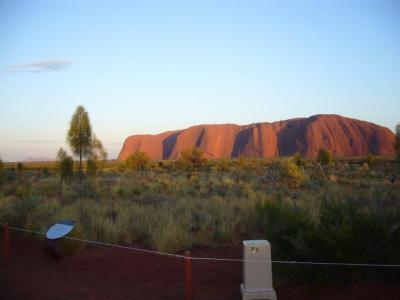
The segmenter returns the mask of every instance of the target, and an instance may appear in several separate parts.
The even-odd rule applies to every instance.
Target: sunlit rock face
[[[149,157],[154,160],[171,159],[178,159],[182,150],[195,147],[202,148],[208,158],[226,158],[242,156],[249,157],[270,157],[291,155],[297,152],[306,157],[315,157],[320,149],[324,148],[330,151],[336,156],[363,156],[369,153],[382,156],[393,156],[395,135],[387,128],[368,122],[344,117],[337,115],[316,115],[311,117],[292,119],[270,123],[257,123],[241,126],[234,124],[200,125],[181,130],[165,132],[155,135],[134,135],[127,138],[119,155],[119,160],[124,160],[130,155],[138,151],[146,152]]]

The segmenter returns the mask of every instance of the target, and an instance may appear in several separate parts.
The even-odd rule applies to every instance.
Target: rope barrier
[[[399,268],[400,264],[379,264],[357,263],[328,262],[299,261],[268,260],[248,260],[232,258],[224,258],[202,257],[192,257],[194,256],[187,257],[183,255],[174,254],[170,253],[151,250],[115,244],[104,242],[87,240],[78,238],[70,237],[65,236],[65,239],[73,240],[81,242],[85,242],[91,244],[117,248],[134,251],[164,256],[172,257],[180,259],[187,259],[201,261],[231,262],[243,262],[266,263],[287,264],[292,265],[296,264],[301,265],[314,265],[337,266],[343,266],[370,267],[378,267]],[[23,232],[32,233],[45,236],[46,234],[43,232],[27,229],[9,226],[8,228],[14,230]],[[6,224],[0,222],[1,227]]]
[[[74,240],[76,241],[89,243],[91,244],[118,248],[123,249],[140,252],[154,254],[158,255],[174,257],[179,258],[184,258],[184,256],[182,255],[173,254],[169,253],[150,250],[121,245],[108,243],[104,242],[87,240],[83,239],[65,236],[64,238],[70,240]],[[9,228],[18,231],[32,233],[45,236],[46,234],[47,233],[26,229],[9,226]]]

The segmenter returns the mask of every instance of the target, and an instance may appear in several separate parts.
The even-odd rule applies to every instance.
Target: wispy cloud
[[[54,72],[63,71],[67,68],[72,64],[72,61],[66,60],[57,59],[53,59],[51,60],[47,60],[37,61],[30,63],[11,66],[10,70],[9,71],[14,73],[23,72],[31,72],[35,73],[50,72]]]

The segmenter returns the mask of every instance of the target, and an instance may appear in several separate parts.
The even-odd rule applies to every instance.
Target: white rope
[[[185,258],[185,256],[163,252],[149,250],[127,246],[96,241],[94,241],[77,238],[65,236],[66,237],[62,237],[66,239],[73,240],[83,242],[110,247],[114,247],[118,248],[147,253],[159,255],[168,256],[179,258]],[[41,235],[45,236],[46,234],[42,232],[26,229],[8,226],[9,229],[12,229],[18,231],[32,233]]]
[[[164,256],[168,256],[178,258],[185,258],[185,256],[163,252],[156,251],[143,249],[142,248],[138,248],[126,246],[115,244],[108,243],[96,241],[86,240],[77,238],[69,237],[63,237],[66,238],[66,239],[89,243],[99,245],[110,247],[114,247],[118,248],[131,250],[146,253],[154,254]]]
[[[219,258],[197,257],[191,257],[191,259],[196,260],[216,261],[237,262],[254,262],[265,263],[288,264],[292,264],[313,265],[317,265],[340,266],[350,266],[371,267],[400,267],[400,264],[377,264],[355,263],[345,263],[323,262],[301,261],[293,261],[271,260],[249,260],[239,259]]]
[[[182,259],[187,259],[201,261],[231,262],[242,262],[265,263],[287,264],[314,265],[337,266],[342,266],[373,267],[383,267],[396,268],[400,267],[400,264],[378,264],[356,263],[327,262],[298,261],[269,260],[249,260],[230,258],[197,257],[187,256],[162,252],[127,246],[103,242],[98,241],[94,241],[71,237],[65,237],[65,239],[73,240],[77,241],[82,242],[109,247],[113,247],[123,249],[145,253],[171,257]],[[41,235],[45,236],[46,234],[38,231],[20,228],[16,227],[8,226],[8,228],[18,231],[32,233]],[[0,222],[0,225],[6,225]]]

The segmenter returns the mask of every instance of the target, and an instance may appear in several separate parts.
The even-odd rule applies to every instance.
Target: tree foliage
[[[103,167],[108,155],[102,144],[102,142],[93,134],[92,138],[91,153],[87,162],[87,172],[90,177],[96,177],[98,173]]]
[[[97,138],[95,134],[93,134],[92,139],[91,152],[90,157],[91,159],[104,161],[106,160],[108,155],[102,144],[102,142]]]
[[[71,119],[70,126],[67,136],[67,141],[70,146],[72,151],[75,156],[79,157],[79,171],[82,175],[82,158],[89,158],[92,153],[92,130],[88,114],[83,106],[78,106],[74,114]]]
[[[186,149],[181,152],[181,160],[186,163],[189,164],[195,168],[197,168],[203,165],[206,161],[207,160],[202,149],[195,147],[196,148]]]
[[[87,161],[86,170],[88,175],[93,178],[97,176],[98,172],[98,163],[97,161],[92,159],[88,159]]]
[[[301,166],[305,163],[304,162],[300,153],[298,152],[296,152],[293,156],[293,160],[296,165],[300,167]]]
[[[21,175],[23,173],[24,169],[24,167],[22,163],[20,162],[18,162],[17,167],[18,174]]]
[[[0,157],[0,184],[1,186],[4,181],[4,165],[2,160],[1,159]]]
[[[57,153],[57,160],[60,161],[61,161],[68,156],[67,152],[62,148],[61,147]]]
[[[318,153],[317,160],[322,166],[329,166],[332,164],[333,160],[332,153],[325,149],[321,148]]]
[[[298,187],[305,181],[306,177],[304,173],[301,168],[297,165],[294,158],[292,157],[285,157],[280,160],[279,165],[281,173],[281,176],[282,180],[286,182],[289,186],[294,187]]]
[[[61,184],[65,181],[69,181],[73,176],[73,159],[67,153],[63,148],[60,148],[57,154],[58,164],[58,169],[60,176]]]
[[[62,160],[60,164],[60,169],[61,181],[67,181],[73,178],[73,161],[72,157],[68,156]]]
[[[138,171],[139,170],[143,170],[149,162],[150,160],[148,156],[145,152],[139,151],[136,152],[128,157],[125,162],[125,166],[129,169]]]

